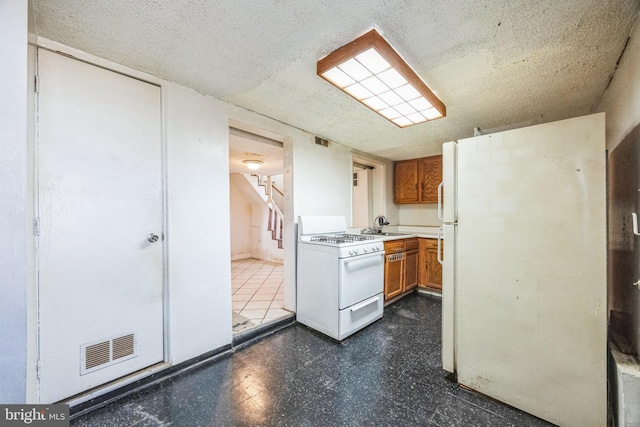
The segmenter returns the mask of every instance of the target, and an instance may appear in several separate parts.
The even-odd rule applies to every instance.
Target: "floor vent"
[[[129,359],[135,357],[135,335],[133,333],[125,335],[109,338],[81,345],[81,376],[99,369],[105,368]]]

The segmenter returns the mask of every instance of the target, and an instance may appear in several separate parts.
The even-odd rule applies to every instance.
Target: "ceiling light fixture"
[[[258,160],[243,160],[243,163],[251,170],[255,170],[259,169],[263,162]]]
[[[374,29],[318,61],[317,66],[317,74],[401,128],[446,116],[446,107],[442,102],[378,32]]]

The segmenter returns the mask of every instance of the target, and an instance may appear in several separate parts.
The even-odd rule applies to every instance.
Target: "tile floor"
[[[412,294],[386,307],[382,319],[339,343],[298,324],[282,329],[245,348],[187,371],[71,421],[71,425],[76,427],[111,426],[186,426],[427,426],[432,427],[465,426],[551,426],[546,422],[501,403],[463,389],[445,379],[445,373],[440,367],[440,332],[441,304],[438,298]]]
[[[283,264],[276,263],[250,258],[242,260],[232,261],[231,266],[232,290],[232,307],[233,311],[248,319],[256,326],[290,314],[290,312],[284,309]]]

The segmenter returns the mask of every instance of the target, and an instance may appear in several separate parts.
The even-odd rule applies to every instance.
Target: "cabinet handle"
[[[353,312],[357,311],[373,303],[377,303],[378,302],[380,297],[379,296],[374,299],[369,300],[359,304],[355,305],[351,307],[350,311]]]
[[[437,242],[437,259],[440,264],[443,265],[443,254],[441,254],[441,241],[443,238],[442,234],[443,234],[444,229],[444,225],[443,225],[438,229]]]
[[[438,185],[437,190],[437,215],[440,220],[444,222],[444,208],[442,198],[442,191],[444,184],[444,182],[442,182]]]
[[[388,263],[389,262],[393,262],[400,261],[404,259],[404,252],[398,252],[400,253],[395,253],[387,255],[386,255]]]

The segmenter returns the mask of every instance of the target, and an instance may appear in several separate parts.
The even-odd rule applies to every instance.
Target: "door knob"
[[[157,242],[159,238],[159,236],[153,233],[151,233],[147,236],[147,240],[151,243]]]

